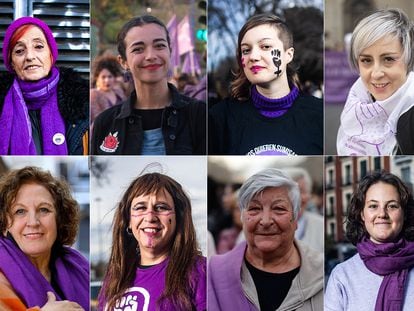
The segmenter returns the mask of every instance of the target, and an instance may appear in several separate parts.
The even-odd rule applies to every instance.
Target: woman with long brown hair
[[[113,233],[112,250],[103,286],[99,298],[99,310],[123,310],[128,307],[143,306],[138,310],[206,310],[206,261],[199,250],[191,214],[191,203],[180,184],[168,176],[158,173],[147,173],[137,178],[130,184],[116,210],[113,225]]]

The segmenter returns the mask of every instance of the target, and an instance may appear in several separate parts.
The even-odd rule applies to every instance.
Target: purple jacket
[[[214,311],[227,310],[259,311],[250,300],[245,296],[240,278],[242,264],[244,259],[244,255],[246,247],[246,242],[242,242],[229,252],[223,255],[212,256],[209,261],[208,270],[208,310]]]
[[[208,311],[225,311],[229,310],[246,311],[259,311],[260,307],[254,282],[244,263],[244,254],[247,246],[246,242],[242,242],[229,252],[223,255],[212,256],[209,261],[208,270]],[[317,311],[323,310],[323,255],[307,247],[302,242],[294,241],[301,257],[301,264],[299,272],[294,279],[287,295],[278,310]]]

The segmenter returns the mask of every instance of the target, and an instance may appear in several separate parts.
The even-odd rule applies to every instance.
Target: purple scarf
[[[271,99],[264,96],[260,94],[257,90],[255,84],[251,88],[251,96],[253,104],[259,112],[262,115],[269,118],[274,118],[279,117],[286,113],[293,104],[299,94],[299,90],[296,86],[292,86],[289,94],[281,98],[275,99]]]
[[[390,243],[376,244],[365,236],[357,245],[358,252],[366,267],[372,272],[378,275],[384,276],[378,293],[375,307],[375,311],[401,311],[403,306],[404,291],[409,270],[414,267],[414,242],[408,241],[401,239],[394,243]]]
[[[62,143],[57,141],[58,136],[64,137],[65,133],[65,123],[59,111],[57,101],[57,88],[59,80],[59,72],[56,67],[52,67],[51,74],[47,77],[35,82],[22,81],[16,77],[4,100],[3,111],[0,117],[0,131],[1,135],[0,144],[0,155],[34,155],[37,153],[34,141],[32,135],[32,130],[28,110],[40,110],[40,120],[43,148],[43,155],[68,155],[66,140]]]
[[[50,284],[35,267],[15,243],[10,239],[0,236],[0,269],[11,284],[14,291],[22,300],[28,308],[36,306],[42,307],[47,301],[47,290],[54,293],[58,301],[64,299],[76,302],[86,310],[89,310],[89,264],[85,258],[76,251],[68,247],[64,247],[63,255],[55,260],[54,265],[55,274],[53,276],[65,297],[60,297]]]

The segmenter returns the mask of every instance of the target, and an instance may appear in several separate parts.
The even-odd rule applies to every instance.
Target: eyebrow
[[[266,40],[272,40],[275,38],[263,38],[259,40],[256,42],[260,43]],[[239,45],[243,46],[244,45],[250,45],[247,43],[243,43],[243,42]]]
[[[45,40],[39,37],[40,38],[35,38],[31,40],[34,41],[43,43],[47,42]],[[17,41],[15,46],[20,45],[18,44],[22,45],[26,45],[27,44],[23,41],[19,40],[20,41]]]
[[[43,201],[39,202],[36,206],[37,209],[38,207],[46,205],[50,207],[55,208],[54,204],[46,201]],[[27,208],[27,206],[25,204],[21,203],[14,203],[16,204],[12,205],[12,210],[16,208],[17,207],[22,207]]]
[[[290,203],[290,201],[286,199],[277,199],[273,201],[272,200],[271,204],[280,203]],[[261,204],[261,202],[257,199],[253,199],[249,202],[252,203],[257,203]]]
[[[381,57],[385,56],[394,55],[399,55],[402,53],[398,52],[388,52],[380,54]],[[360,54],[359,57],[372,57],[372,55],[370,54]]]
[[[145,205],[145,206],[147,205],[147,201],[140,201],[136,202],[136,203],[131,206],[133,207],[139,205]],[[168,206],[171,206],[168,203],[168,202],[161,200],[157,201],[156,200],[155,204],[164,204]]]
[[[368,200],[366,201],[367,203],[370,202],[378,203],[380,201],[373,199]],[[393,200],[386,201],[387,204],[392,202],[401,203],[397,200],[391,199]]]
[[[152,41],[153,44],[159,42],[163,42],[167,43],[167,40],[163,38],[157,38]],[[130,46],[130,48],[138,45],[145,45],[145,42],[143,41],[139,41],[132,43]]]

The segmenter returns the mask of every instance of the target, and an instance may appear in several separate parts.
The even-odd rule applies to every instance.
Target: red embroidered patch
[[[119,141],[117,137],[118,133],[118,132],[113,133],[115,134],[109,133],[108,137],[107,135],[104,140],[100,146],[100,148],[102,151],[111,153],[115,152],[119,145]]]

